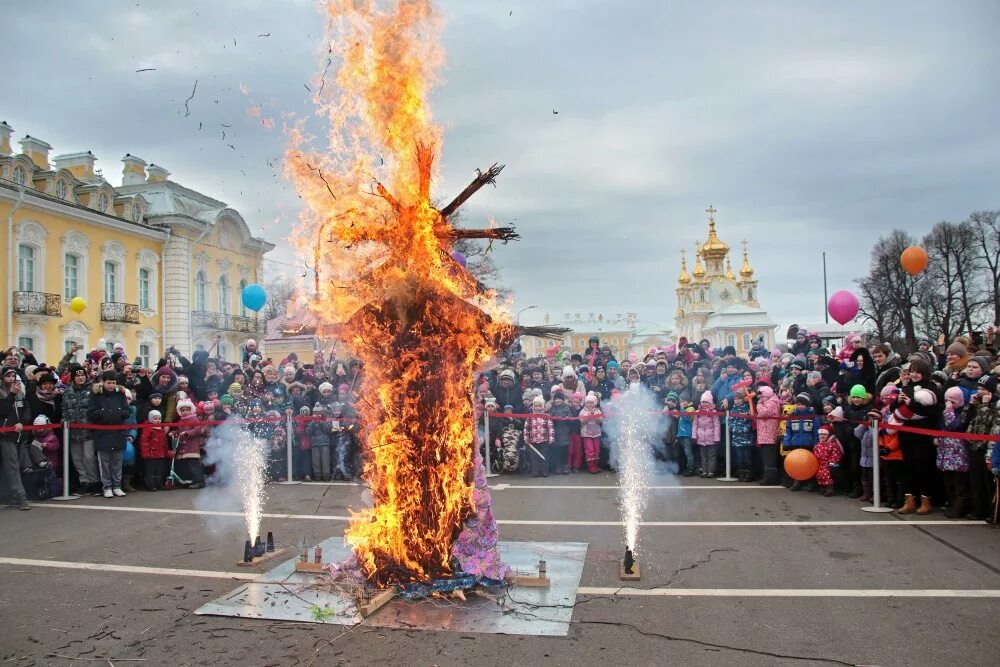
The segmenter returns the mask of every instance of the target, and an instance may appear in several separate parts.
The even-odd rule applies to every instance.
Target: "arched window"
[[[753,289],[752,287],[748,287],[747,292],[747,299],[751,302],[754,298],[753,293]]]
[[[18,291],[27,292],[35,292],[35,287],[36,252],[33,246],[25,244],[18,244]]]
[[[203,271],[199,271],[196,275],[195,294],[195,311],[205,312],[207,308],[207,303],[208,283],[206,275]]]
[[[246,307],[243,303],[242,296],[243,292],[247,286],[248,282],[244,279],[241,279],[239,283],[239,291],[237,295],[239,302],[239,313],[241,317],[248,317],[249,315],[248,309]]]
[[[700,303],[705,301],[705,291],[700,289],[699,294],[699,299]]]
[[[218,281],[218,312],[225,314],[230,314],[230,288],[227,276],[221,275]]]

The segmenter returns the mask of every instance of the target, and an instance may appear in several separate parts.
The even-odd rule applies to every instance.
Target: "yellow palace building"
[[[5,320],[2,332],[5,347],[15,345],[32,350],[40,361],[56,363],[74,342],[87,351],[102,345],[109,349],[121,342],[130,358],[138,356],[152,365],[171,344],[184,354],[210,346],[215,335],[221,336],[219,355],[237,361],[241,342],[263,330],[254,313],[244,310],[240,297],[243,285],[262,281],[262,257],[275,246],[252,235],[241,215],[224,203],[170,181],[168,170],[126,153],[121,186],[112,186],[95,167],[97,158],[89,151],[50,156],[51,145],[29,134],[19,141],[20,153],[12,149],[13,128],[0,121],[0,216],[6,224],[2,250],[7,268],[0,303]],[[77,295],[85,300],[86,308],[78,315],[68,305]]]

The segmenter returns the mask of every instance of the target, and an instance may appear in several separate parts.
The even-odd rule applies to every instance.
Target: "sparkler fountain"
[[[619,478],[619,501],[623,524],[625,553],[622,561],[621,578],[635,580],[639,579],[639,569],[634,557],[638,552],[638,537],[641,520],[647,501],[650,476],[654,466],[652,451],[652,443],[655,436],[655,404],[650,393],[637,383],[633,383],[615,402],[613,417],[608,420],[617,444],[617,467]]]

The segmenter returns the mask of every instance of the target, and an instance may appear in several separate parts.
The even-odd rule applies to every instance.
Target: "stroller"
[[[164,488],[167,490],[172,490],[177,486],[188,486],[191,482],[180,477],[175,470],[175,465],[176,457],[171,455],[170,462],[170,467],[169,472],[164,482]],[[170,451],[176,454],[179,444],[179,434],[171,431],[168,435]]]

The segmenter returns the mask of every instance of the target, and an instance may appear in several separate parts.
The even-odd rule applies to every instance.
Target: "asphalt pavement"
[[[494,507],[503,539],[587,542],[589,548],[568,637],[546,637],[442,632],[277,622],[193,615],[193,609],[235,588],[244,529],[236,507],[210,507],[193,491],[134,493],[123,499],[85,498],[65,503],[41,502],[30,512],[0,511],[0,665],[334,665],[338,664],[475,665],[708,665],[729,664],[752,665],[986,665],[1000,662],[1000,531],[979,523],[946,521],[940,513],[918,518],[864,513],[856,500],[744,484],[660,476],[650,494],[638,540],[643,579],[623,589],[617,571],[623,549],[613,474],[534,478],[517,476],[494,477]],[[310,543],[342,532],[349,507],[361,505],[363,489],[353,484],[270,486],[263,530],[272,530],[279,545],[295,548],[304,536]]]

